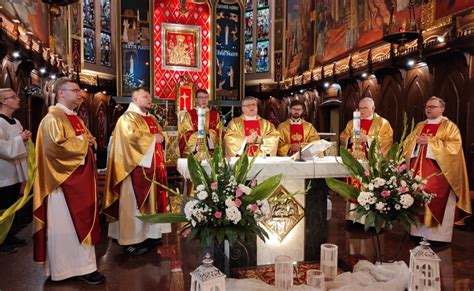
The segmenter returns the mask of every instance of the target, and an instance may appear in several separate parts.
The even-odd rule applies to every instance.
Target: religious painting
[[[111,30],[111,0],[100,0],[101,23],[101,31],[109,32],[110,34]]]
[[[83,25],[91,28],[95,28],[95,0],[84,0],[83,3]]]
[[[288,0],[287,3],[286,50],[286,59],[287,77],[292,77],[300,74],[309,69],[309,60],[313,50],[313,46],[312,35],[313,35],[311,14],[313,10],[313,1],[309,0]]]
[[[274,10],[275,12],[275,19],[280,19],[284,17],[284,7],[283,0],[275,0]]]
[[[137,87],[149,87],[150,77],[149,59],[150,51],[149,47],[145,47],[132,45],[122,45],[122,66],[123,70],[122,74],[122,96],[130,96],[131,91]]]
[[[245,13],[244,30],[245,43],[246,42],[253,42],[253,11],[249,11]]]
[[[390,11],[392,7],[392,1],[384,0],[316,0],[316,24],[315,41],[316,45],[315,52],[316,57],[315,62],[320,63],[329,61],[343,54],[360,49],[375,42],[380,41],[383,36],[383,31],[390,21]],[[405,0],[395,2],[393,7],[394,13],[393,17],[394,25],[402,27],[409,22],[410,13],[408,7],[410,1]],[[415,0],[415,20],[419,21],[421,17],[421,6],[422,0]]]
[[[217,85],[215,100],[240,100],[241,77],[241,53],[240,55],[241,42],[240,33],[241,23],[240,19],[241,15],[241,8],[237,3],[233,4],[228,4],[222,0],[217,3],[216,10],[216,25],[217,29],[220,33],[216,36],[216,77],[215,84]]]
[[[100,38],[101,40],[100,48],[101,50],[100,60],[100,64],[104,66],[110,67],[112,66],[111,41],[111,35],[107,33],[101,32]]]
[[[253,63],[252,59],[253,49],[253,43],[247,43],[246,45],[245,43],[244,56],[244,63],[245,65],[244,70],[246,74],[253,73]]]
[[[96,46],[95,37],[95,30],[88,28],[84,27],[83,32],[83,37],[84,61],[86,62],[95,64],[96,62],[96,57],[95,50]]]
[[[179,96],[178,103],[178,105],[179,111],[191,109],[192,107],[193,102],[194,90],[192,86],[190,85],[186,85],[182,86],[177,87],[177,96]]]
[[[269,45],[269,41],[264,41],[260,42],[257,42],[257,47],[256,56],[257,62],[256,67],[256,71],[257,73],[268,72],[269,70],[269,53],[270,49]]]
[[[68,26],[67,17],[51,17],[51,30],[50,41],[49,43],[53,53],[58,55],[61,59],[66,60],[68,52]],[[67,9],[64,7],[60,7],[61,11],[61,15],[65,15],[67,13]]]
[[[70,16],[71,22],[71,34],[74,35],[79,36],[82,34],[81,23],[82,25],[81,14],[81,4],[79,3],[74,3],[74,4],[69,5],[71,13],[70,11],[71,18]]]
[[[162,56],[163,54],[162,63],[162,67],[166,69],[188,71],[201,71],[201,27],[194,25],[187,25],[167,23],[162,23]]]
[[[245,4],[246,10],[253,10],[253,0],[246,0],[246,6]]]
[[[474,2],[471,0],[448,0],[450,1],[442,0],[436,0],[435,7],[435,20],[451,15],[455,13],[466,9],[471,8],[474,6]]]
[[[34,0],[10,1],[0,1],[0,6],[2,6],[2,12],[6,14],[10,19],[18,19],[23,27],[28,31],[31,31],[42,43],[47,44],[49,40],[48,38],[49,32],[49,20],[48,5],[40,1]]]
[[[266,9],[262,9],[258,10],[257,15],[257,37],[258,41],[262,40],[266,40],[269,39],[270,16],[270,10],[271,9],[267,8]]]

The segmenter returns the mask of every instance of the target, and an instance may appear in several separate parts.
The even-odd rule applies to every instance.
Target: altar
[[[258,238],[256,240],[256,255],[252,250],[252,246],[249,251],[250,264],[259,265],[273,263],[276,255],[289,255],[296,261],[315,261],[319,260],[320,245],[326,242],[328,230],[327,219],[327,198],[328,188],[324,179],[325,177],[341,178],[350,176],[348,171],[343,165],[340,157],[327,157],[310,159],[303,162],[297,162],[288,157],[275,157],[257,158],[247,177],[252,178],[260,171],[256,181],[263,180],[277,174],[282,173],[281,187],[278,189],[291,193],[297,191],[302,191],[311,184],[309,192],[305,195],[299,194],[294,197],[295,203],[300,205],[304,213],[282,238],[271,234],[272,223],[264,224],[264,227],[270,235],[270,239],[265,242]],[[187,159],[177,159],[177,171],[186,179],[190,179],[189,171],[187,165]],[[201,166],[210,174],[210,167],[207,161],[203,161]],[[231,158],[231,166],[236,162],[237,158]]]

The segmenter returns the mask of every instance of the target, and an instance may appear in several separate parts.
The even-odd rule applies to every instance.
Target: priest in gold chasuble
[[[312,124],[302,119],[302,115],[304,111],[304,105],[301,101],[295,100],[290,103],[290,118],[279,125],[278,130],[280,134],[278,153],[279,156],[290,156],[299,151],[299,147],[305,147],[309,143],[320,139],[320,138],[316,130]]]
[[[163,233],[171,232],[170,224],[151,224],[140,221],[137,216],[148,214],[165,213],[167,204],[166,191],[155,183],[167,184],[164,152],[162,146],[166,136],[155,117],[147,113],[153,101],[148,90],[141,88],[132,90],[132,101],[127,110],[118,120],[113,133],[106,179],[106,191],[104,199],[103,210],[109,221],[109,236],[118,240],[119,244],[123,246],[123,254],[141,254],[149,250],[155,244],[159,242]]]
[[[36,142],[36,157],[37,169],[34,184],[33,212],[34,218],[34,261],[45,264],[46,275],[51,275],[51,280],[58,281],[72,277],[79,276],[87,282],[94,284],[103,282],[105,277],[97,271],[96,259],[94,246],[100,238],[96,186],[97,170],[93,150],[96,146],[95,138],[91,134],[83,122],[73,110],[81,103],[80,89],[78,84],[67,78],[59,78],[54,85],[54,89],[58,102],[55,106],[51,106],[39,126]]]
[[[224,137],[225,155],[231,157],[243,154],[247,148],[250,156],[267,154],[274,157],[277,153],[279,137],[279,133],[273,124],[257,115],[258,110],[257,103],[257,99],[254,97],[247,97],[242,100],[242,115],[233,119],[229,122],[227,130]],[[259,151],[259,144],[261,144],[261,148]]]
[[[435,241],[448,242],[452,240],[453,224],[463,224],[463,219],[472,214],[471,202],[469,192],[468,179],[460,132],[457,125],[442,115],[445,109],[445,102],[440,98],[434,96],[427,101],[425,108],[426,120],[418,123],[414,130],[407,138],[404,145],[405,157],[408,166],[416,174],[428,180],[425,192],[437,194],[430,203],[426,206],[423,218],[423,225],[418,227],[412,225],[411,235],[422,237]]]

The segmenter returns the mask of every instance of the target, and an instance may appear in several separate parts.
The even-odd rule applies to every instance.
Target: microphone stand
[[[302,147],[300,143],[299,146],[299,150],[298,159],[294,160],[296,161],[299,162],[303,162],[307,161],[302,157]]]

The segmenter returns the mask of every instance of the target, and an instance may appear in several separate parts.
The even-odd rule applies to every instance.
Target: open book
[[[319,156],[319,154],[323,152],[332,146],[332,143],[328,141],[324,140],[318,140],[310,143],[304,147],[301,151],[302,158],[307,159]],[[295,160],[299,158],[299,151],[291,156],[292,159]]]

